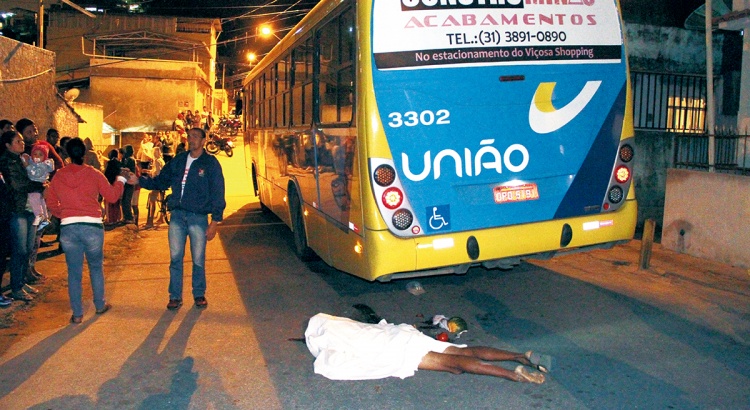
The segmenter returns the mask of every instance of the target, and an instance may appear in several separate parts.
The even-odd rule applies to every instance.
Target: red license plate
[[[537,186],[534,182],[521,185],[513,186],[501,186],[495,187],[493,191],[495,203],[504,203],[526,201],[539,199],[539,195]]]

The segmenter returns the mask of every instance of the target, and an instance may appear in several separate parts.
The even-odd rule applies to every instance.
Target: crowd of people
[[[209,131],[213,125],[214,121],[213,116],[206,106],[204,106],[202,111],[197,110],[193,111],[189,110],[178,112],[177,116],[173,123],[173,131],[177,132],[180,136],[185,135],[187,130],[194,128],[200,128],[206,131]]]
[[[137,176],[146,175],[155,177],[168,162],[177,154],[186,150],[186,137],[180,137],[172,132],[159,131],[155,134],[145,133],[136,149],[131,145],[126,145],[119,149],[113,149],[108,152],[103,167],[99,168],[111,183],[124,167]],[[104,208],[105,220],[105,227],[114,227],[126,225],[138,228],[150,229],[157,225],[165,222],[162,215],[156,216],[157,204],[165,198],[165,191],[150,192],[148,198],[146,223],[142,227],[139,223],[140,219],[139,205],[140,197],[140,185],[131,186],[126,186],[121,200]]]
[[[183,137],[173,132],[145,133],[136,150],[132,145],[110,150],[105,156],[96,150],[90,139],[60,137],[58,130],[50,129],[41,139],[37,124],[26,118],[14,122],[0,119],[0,238],[0,285],[7,267],[10,274],[9,286],[0,293],[0,307],[8,307],[15,301],[31,302],[39,292],[35,286],[46,279],[35,267],[43,234],[56,234],[68,268],[68,288],[72,312],[71,323],[82,322],[81,284],[84,259],[88,263],[96,313],[102,314],[111,308],[104,296],[104,282],[102,268],[104,231],[106,226],[133,226],[138,229],[140,186],[149,189],[145,229],[164,222],[156,218],[156,204],[164,198],[165,189],[178,189],[175,212],[179,223],[170,225],[170,247],[174,266],[169,269],[176,276],[178,258],[181,271],[186,236],[190,236],[192,243],[199,242],[193,236],[196,223],[204,233],[203,244],[214,237],[224,208],[223,176],[217,161],[211,156],[202,156],[206,135],[202,128],[192,128]],[[201,194],[195,198],[184,191],[185,180],[192,180],[186,171],[193,161],[200,164],[201,178],[205,169],[212,169],[212,186],[193,185]],[[197,307],[205,307],[205,275],[200,255],[193,255],[194,275],[204,278],[201,286],[193,289]],[[181,300],[182,286],[171,282],[169,291],[171,308],[174,300]],[[178,158],[181,169],[166,166],[170,161]],[[202,203],[200,198],[211,198],[211,205]],[[210,190],[212,195],[204,196],[202,190]],[[173,241],[182,239],[182,249]],[[212,214],[212,223],[207,222],[208,214]],[[169,171],[160,177],[163,170]]]

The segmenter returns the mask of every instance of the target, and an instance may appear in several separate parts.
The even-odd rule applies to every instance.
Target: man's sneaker
[[[167,307],[168,310],[175,310],[179,309],[182,305],[182,300],[180,299],[170,299],[168,304]]]
[[[207,307],[208,303],[206,299],[207,298],[200,296],[202,297],[197,297],[194,299],[195,303],[195,307],[199,309],[202,309]]]
[[[24,301],[28,302],[33,300],[33,296],[25,291],[26,290],[20,289],[22,290],[15,291],[11,293],[11,297],[15,300]]]
[[[24,284],[23,288],[22,289],[28,293],[31,294],[35,295],[39,293],[39,290],[36,288],[28,284]]]
[[[14,300],[3,295],[0,295],[0,307],[7,307],[11,305],[13,301]]]

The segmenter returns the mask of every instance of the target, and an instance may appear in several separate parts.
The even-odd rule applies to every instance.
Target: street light
[[[267,38],[271,36],[275,37],[276,39],[281,40],[281,39],[274,31],[270,25],[263,25],[258,28],[259,35],[266,38]]]
[[[257,60],[257,56],[256,54],[252,52],[248,52],[246,56],[248,62],[253,63]]]

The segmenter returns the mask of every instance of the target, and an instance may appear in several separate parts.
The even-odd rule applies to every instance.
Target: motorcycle
[[[215,155],[220,151],[224,151],[228,157],[233,157],[233,152],[234,144],[230,137],[223,137],[219,135],[211,133],[209,137],[208,141],[205,148],[208,153]]]
[[[228,134],[232,136],[237,136],[241,128],[241,121],[237,118],[232,118],[224,115],[220,117],[218,127],[220,134]]]

